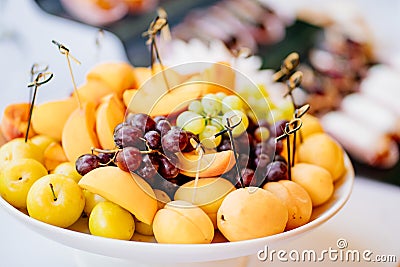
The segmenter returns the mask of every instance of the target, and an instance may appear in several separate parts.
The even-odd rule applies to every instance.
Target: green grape
[[[228,95],[230,96],[226,96],[222,101],[222,112],[225,113],[231,110],[241,110],[243,107],[243,103],[241,99],[237,96],[235,95]]]
[[[212,125],[207,125],[204,129],[199,135],[200,142],[207,148],[209,149],[213,149],[217,147],[220,143],[222,138],[219,135],[217,138],[213,138],[214,135],[220,131],[218,128]]]
[[[231,110],[223,115],[223,117],[222,121],[225,122],[229,119],[231,125],[234,125],[238,123],[241,117],[242,120],[239,125],[234,128],[232,132],[233,136],[236,137],[240,135],[244,132],[245,132],[249,124],[249,120],[246,114],[243,112],[239,110]]]
[[[202,97],[201,103],[205,112],[209,115],[214,116],[220,113],[222,106],[221,100],[216,97],[216,95],[212,94],[208,94]]]
[[[203,107],[200,101],[199,100],[196,100],[192,101],[189,105],[188,110],[191,111],[196,112],[194,113],[201,114],[203,111]]]
[[[215,118],[211,118],[209,122],[209,125],[212,125],[216,127],[219,131],[223,129],[224,128],[224,124],[222,122],[220,118],[213,117]]]
[[[193,134],[197,134],[201,133],[204,129],[205,125],[205,119],[200,115],[192,111],[185,111],[179,115],[178,116],[176,122],[177,126],[187,131],[189,131],[193,133]]]
[[[223,92],[219,92],[215,94],[216,97],[222,101],[227,95]]]

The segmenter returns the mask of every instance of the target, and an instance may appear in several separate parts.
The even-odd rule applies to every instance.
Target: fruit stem
[[[56,197],[52,183],[49,183],[50,188],[53,195],[53,200],[56,201],[57,201],[57,197]]]

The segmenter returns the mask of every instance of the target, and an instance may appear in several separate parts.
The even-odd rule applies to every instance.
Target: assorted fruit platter
[[[59,227],[107,238],[149,242],[184,244],[201,244],[247,240],[270,236],[300,227],[310,222],[314,209],[328,202],[334,194],[335,186],[350,170],[342,147],[324,131],[318,119],[307,113],[309,105],[297,106],[291,92],[299,86],[302,76],[297,70],[298,54],[288,55],[277,74],[287,85],[287,93],[278,106],[270,97],[268,89],[251,82],[243,83],[243,75],[225,63],[211,63],[201,71],[182,74],[179,70],[194,69],[189,65],[167,68],[160,64],[145,68],[119,62],[102,63],[93,67],[86,76],[86,82],[78,87],[70,97],[39,104],[31,103],[10,104],[2,115],[1,129],[7,142],[0,148],[0,193],[2,198],[21,212],[37,220]],[[31,86],[46,86],[39,80],[46,75],[41,73]]]

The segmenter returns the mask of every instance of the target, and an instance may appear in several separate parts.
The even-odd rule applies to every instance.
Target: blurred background
[[[95,0],[37,0],[33,1],[15,0],[0,0],[0,11],[4,14],[0,19],[1,31],[0,48],[0,72],[4,80],[10,81],[7,90],[14,91],[24,86],[28,75],[15,73],[15,68],[24,68],[26,74],[31,63],[39,59],[54,65],[55,73],[65,72],[65,64],[50,43],[49,38],[65,41],[71,49],[71,53],[84,63],[76,73],[77,82],[82,81],[86,70],[98,61],[115,60],[129,61],[135,66],[150,66],[150,54],[143,34],[157,14],[157,8],[162,7],[166,11],[173,41],[160,47],[162,58],[169,64],[178,64],[197,56],[209,56],[208,60],[220,60],[212,44],[217,40],[224,44],[233,57],[238,50],[246,46],[256,57],[261,58],[260,68],[277,70],[285,56],[294,51],[300,53],[301,69],[306,75],[301,87],[312,107],[313,114],[325,119],[330,126],[332,134],[344,144],[353,160],[357,174],[400,186],[399,142],[400,138],[400,114],[397,102],[400,96],[400,43],[395,33],[400,32],[400,1],[391,0],[379,1],[363,1],[359,0],[345,1],[288,0],[284,1],[260,0]],[[51,87],[58,88],[39,98],[39,102],[58,94],[68,81],[57,76]],[[357,127],[347,120],[346,112],[358,111]],[[2,104],[17,100],[17,94],[5,94]],[[365,137],[365,144],[357,141],[354,133]],[[368,149],[369,144],[377,149]],[[30,16],[37,18],[33,23]],[[187,52],[185,57],[180,49]]]

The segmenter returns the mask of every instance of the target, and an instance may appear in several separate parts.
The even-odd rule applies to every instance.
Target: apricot
[[[228,171],[232,169],[235,165],[235,160],[234,153],[231,149],[226,151],[223,151],[214,153],[204,154],[201,159],[200,166],[198,170],[200,156],[194,152],[180,153],[177,154],[180,164],[181,173],[187,176],[192,177],[196,177],[196,173],[199,171],[199,178],[208,177],[212,177],[219,176]]]
[[[277,197],[272,193],[259,187],[248,187],[238,189],[228,194],[223,201],[217,213],[217,223],[219,231],[230,241],[236,241],[245,240],[269,236],[283,232],[286,226],[288,219],[288,210],[285,204]]]
[[[157,85],[165,80],[159,81],[161,74],[158,74],[150,79],[136,92],[129,105],[127,108],[134,113],[146,113],[153,117],[163,115],[167,116],[169,115],[178,113],[186,109],[191,101],[200,97],[201,93],[196,86],[192,86],[192,84],[188,82],[180,83],[173,86],[169,84],[170,88],[169,90],[165,86]]]
[[[96,106],[100,104],[103,97],[105,96],[113,93],[113,91],[107,84],[102,81],[96,79],[92,79],[92,80],[86,82],[82,85],[78,87],[77,91],[81,102],[91,102],[95,103]],[[76,93],[74,90],[73,95],[73,97],[76,97]]]
[[[102,82],[110,88],[112,92],[116,93],[119,98],[121,98],[124,90],[132,88],[136,88],[136,78],[133,72],[133,68],[130,64],[122,62],[110,62],[108,63],[103,63],[97,65],[89,71],[86,77],[88,82],[97,81]]]
[[[303,143],[299,146],[298,151],[298,161],[306,163],[314,164],[324,168],[330,172],[332,176],[333,181],[337,180],[343,175],[345,171],[344,158],[344,152],[341,146],[331,137],[325,133],[315,133],[305,138]]]
[[[56,167],[62,163],[67,162],[68,160],[64,152],[64,150],[60,143],[56,142],[54,142],[47,146],[43,153],[43,161],[45,166],[48,171],[53,171]]]
[[[262,189],[268,190],[276,196],[285,204],[288,209],[288,221],[286,225],[286,230],[290,230],[298,227],[307,223],[310,219],[312,212],[312,201],[306,190],[302,186],[292,181],[286,180],[282,180],[278,182],[269,182],[264,185]]]
[[[79,183],[81,187],[93,193],[101,196],[106,199],[115,203],[129,211],[139,220],[150,225],[157,211],[157,201],[153,191],[149,184],[136,174],[123,171],[120,168],[111,166],[98,168],[91,171],[82,177]]]
[[[26,132],[28,123],[29,116],[30,104],[28,103],[18,103],[16,104],[11,104],[6,107],[3,114],[0,125],[0,129],[6,141],[8,141],[16,138],[25,137]],[[29,132],[28,138],[29,138],[35,135],[35,131],[31,128]]]
[[[180,200],[175,200],[166,204],[164,208],[158,211],[155,216],[153,223],[153,231],[157,242],[162,243],[187,244],[208,244],[213,240],[214,232],[214,228],[212,222],[204,211],[198,207],[188,202]]]
[[[100,145],[103,149],[113,149],[115,146],[113,135],[115,127],[124,120],[125,112],[125,108],[122,102],[114,95],[110,95],[98,106],[96,116],[96,131],[97,135]]]
[[[123,102],[126,108],[127,107],[128,107],[133,98],[137,92],[137,89],[127,89],[129,90],[125,90],[123,94]]]
[[[300,129],[301,134],[302,138],[305,138],[315,133],[323,133],[324,131],[322,126],[318,118],[309,114],[306,114],[301,117],[302,122],[302,126]]]
[[[95,106],[92,102],[88,102],[83,104],[82,108],[78,108],[72,112],[65,124],[63,129],[62,136],[62,145],[64,149],[68,161],[75,162],[78,157],[86,153],[90,152],[92,147],[99,147],[99,143],[96,135],[95,128]]]
[[[223,178],[217,177],[219,178],[202,178],[198,180],[197,185],[195,180],[190,181],[184,184],[176,191],[174,196],[174,200],[182,200],[190,202],[199,207],[208,215],[213,223],[215,229],[217,228],[217,224],[216,215],[219,208],[222,202],[226,195],[235,190],[235,186],[229,181]]]
[[[36,133],[45,135],[53,138],[57,141],[60,141],[62,137],[62,132],[65,124],[72,112],[78,107],[78,101],[74,98],[69,98],[61,100],[46,102],[35,106],[33,111],[32,118],[32,127]]]
[[[331,174],[325,169],[319,166],[311,164],[305,163],[297,163],[292,169],[292,181],[302,186],[307,192],[311,199],[313,207],[318,206],[326,202],[332,195],[334,191],[334,187]]]

